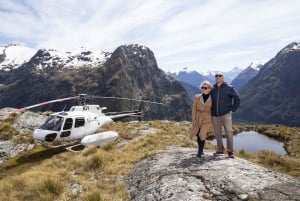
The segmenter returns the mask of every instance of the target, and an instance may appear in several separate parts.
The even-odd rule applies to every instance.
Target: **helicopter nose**
[[[41,131],[43,130],[37,129],[36,129],[33,134],[33,139],[36,140],[43,141],[45,136],[45,134]]]
[[[57,136],[57,133],[53,133],[53,131],[49,131],[40,129],[36,129],[33,134],[33,138],[34,140],[43,141],[50,142],[54,141]]]

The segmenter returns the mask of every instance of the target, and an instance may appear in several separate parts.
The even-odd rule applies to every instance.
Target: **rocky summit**
[[[297,179],[278,173],[274,172],[245,160],[239,158],[231,159],[226,156],[214,157],[212,152],[205,151],[205,156],[199,160],[195,156],[196,150],[193,148],[170,147],[165,151],[163,151],[153,157],[145,159],[136,164],[134,169],[127,180],[127,185],[132,199],[140,201],[151,201],[162,200],[166,201],[183,200],[195,201],[201,200],[206,201],[210,200],[235,201],[239,200],[284,201],[300,200],[300,183]]]

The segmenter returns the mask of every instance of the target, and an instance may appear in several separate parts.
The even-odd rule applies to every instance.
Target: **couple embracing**
[[[192,109],[192,124],[191,139],[195,136],[197,137],[198,147],[198,152],[197,157],[200,158],[203,154],[203,150],[208,131],[212,122],[213,126],[218,149],[214,154],[214,156],[223,155],[224,153],[224,149],[222,139],[222,126],[224,126],[225,132],[227,139],[227,151],[229,158],[234,158],[233,149],[233,141],[232,118],[232,113],[236,111],[239,106],[240,102],[240,98],[237,92],[232,86],[227,84],[224,80],[224,73],[216,73],[215,76],[216,83],[213,87],[208,81],[204,81],[200,86],[201,90],[201,94],[197,94],[195,97]]]

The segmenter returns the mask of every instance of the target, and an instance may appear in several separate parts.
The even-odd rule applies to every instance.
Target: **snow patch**
[[[291,49],[296,50],[300,50],[300,43],[298,43],[294,45]]]
[[[267,62],[265,61],[255,61],[251,62],[250,66],[248,67],[250,67],[258,71],[259,71],[262,66]]]
[[[2,55],[4,60],[0,63],[0,70],[4,70],[8,71],[12,69],[15,69],[22,65],[22,64],[27,62],[33,57],[36,52],[36,50],[31,48],[25,47],[20,45],[12,44],[13,45],[9,45],[0,47],[0,55]]]

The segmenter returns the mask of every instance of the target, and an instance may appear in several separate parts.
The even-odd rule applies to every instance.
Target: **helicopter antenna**
[[[65,111],[66,106],[65,104],[62,111]]]

